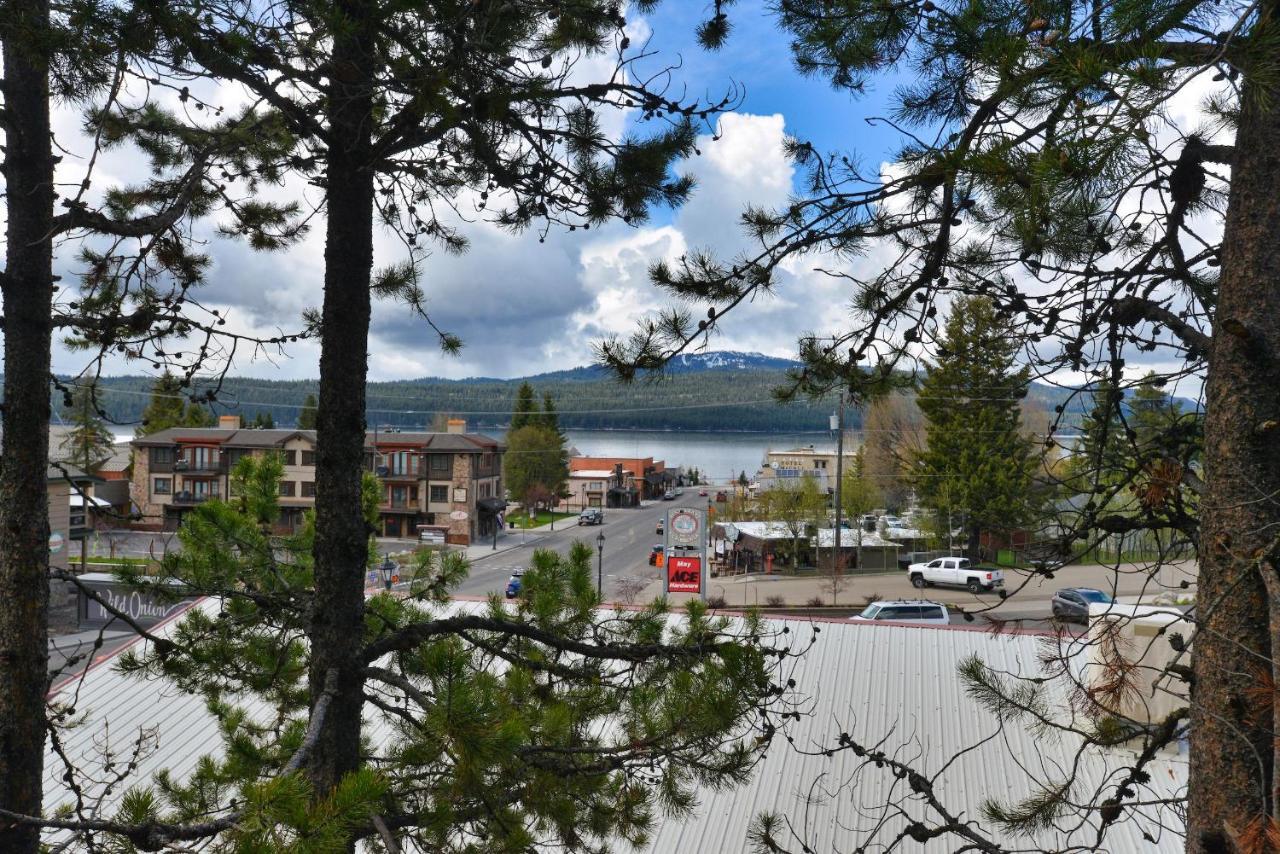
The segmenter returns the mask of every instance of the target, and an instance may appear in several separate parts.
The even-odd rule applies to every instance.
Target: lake
[[[753,478],[768,449],[782,450],[810,444],[833,449],[835,444],[827,432],[764,433],[716,432],[565,430],[569,444],[583,455],[593,456],[648,457],[664,461],[668,467],[698,468],[704,476],[716,482],[731,482],[742,470]],[[115,427],[117,441],[132,439],[132,427]],[[500,431],[483,431],[501,441],[504,434]]]

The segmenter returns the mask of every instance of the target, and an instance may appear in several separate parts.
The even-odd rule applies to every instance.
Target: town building
[[[633,506],[640,500],[659,500],[665,491],[676,483],[677,473],[667,469],[663,460],[655,460],[651,457],[634,458],[574,456],[570,458],[570,491],[575,489],[574,483],[580,484],[568,506],[580,509],[595,506],[608,507]],[[589,503],[596,499],[602,500],[601,504]]]
[[[503,446],[491,437],[466,432],[465,420],[449,420],[447,432],[367,431],[365,445],[365,467],[378,478],[382,491],[378,534],[387,537],[416,538],[421,527],[431,526],[443,532],[448,542],[466,545],[493,534],[505,505],[501,478]],[[285,471],[280,486],[281,528],[294,530],[302,523],[305,512],[315,506],[316,482],[315,472],[316,432],[306,429],[242,429],[238,416],[223,416],[217,428],[171,428],[133,440],[135,455],[131,492],[140,517],[137,527],[158,530],[175,530],[184,514],[205,501],[230,495],[230,470],[242,456],[281,455]]]
[[[785,485],[805,476],[810,476],[816,479],[820,488],[834,489],[836,483],[837,457],[835,449],[825,449],[810,445],[783,450],[767,449],[761,470],[756,474],[760,489],[767,489],[777,485]],[[852,471],[857,457],[857,446],[847,441],[843,455],[845,472]]]

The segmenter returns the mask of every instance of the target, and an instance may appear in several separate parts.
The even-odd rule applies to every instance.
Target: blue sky
[[[636,228],[617,223],[587,232],[553,232],[542,245],[535,234],[511,236],[480,220],[462,225],[473,246],[463,257],[434,254],[420,269],[430,312],[439,326],[462,337],[465,346],[459,357],[442,357],[426,325],[393,303],[376,305],[370,339],[370,378],[380,380],[438,376],[519,376],[588,364],[593,358],[592,345],[609,336],[627,334],[638,320],[668,302],[648,281],[647,269],[656,261],[704,247],[723,257],[750,248],[737,223],[745,205],[785,205],[798,177],[781,151],[784,133],[807,139],[820,150],[855,155],[872,172],[896,148],[896,132],[867,122],[866,116],[883,115],[893,94],[891,77],[879,76],[860,97],[834,90],[824,79],[801,77],[794,68],[788,42],[762,0],[742,0],[730,9],[735,28],[723,50],[708,53],[696,43],[695,29],[708,10],[704,0],[667,0],[642,20],[651,33],[656,62],[682,64],[674,80],[692,96],[720,96],[732,81],[746,89],[737,113],[722,119],[720,141],[701,140],[702,154],[679,166],[698,180],[698,189],[683,209],[654,211],[651,221]],[[206,247],[214,262],[201,300],[224,311],[230,330],[269,337],[298,328],[302,311],[320,305],[324,230],[318,220],[304,243],[290,252],[259,254],[239,243],[211,236]],[[832,332],[846,321],[849,293],[811,267],[791,270],[775,296],[741,308],[708,347],[794,356],[800,334]],[[318,348],[302,341],[281,352],[237,353],[231,372],[247,376],[302,378],[317,375]],[[378,237],[378,265],[402,261],[402,250],[390,234]],[[61,350],[55,356],[55,371],[74,374],[83,368],[83,355]],[[108,364],[108,373],[139,373],[140,364]],[[593,73],[608,74],[609,62],[605,57]]]

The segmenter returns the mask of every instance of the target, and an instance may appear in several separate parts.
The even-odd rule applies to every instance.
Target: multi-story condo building
[[[379,479],[383,495],[378,533],[388,537],[415,537],[426,526],[440,530],[449,542],[467,544],[491,535],[505,506],[501,478],[503,445],[488,437],[465,432],[465,421],[450,420],[447,433],[369,431],[366,436],[365,466]],[[171,428],[136,439],[131,494],[141,518],[138,527],[171,530],[177,527],[184,513],[208,499],[229,496],[231,467],[244,455],[281,454],[285,470],[280,486],[281,528],[295,529],[315,502],[315,430],[241,429],[238,416],[222,416],[218,428]]]

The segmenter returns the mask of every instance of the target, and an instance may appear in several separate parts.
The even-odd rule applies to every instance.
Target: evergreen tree
[[[538,423],[537,415],[538,411],[533,388],[528,382],[523,382],[517,392],[517,397],[510,423],[509,431],[513,432],[527,426]]]
[[[273,415],[270,411],[258,410],[255,415],[253,421],[244,426],[254,429],[274,429],[275,425]]]
[[[64,409],[63,414],[70,422],[71,428],[61,442],[60,449],[66,459],[87,474],[96,475],[113,454],[115,438],[99,414],[96,385],[89,383],[84,383],[77,386],[72,396],[72,405]]]
[[[1130,414],[1129,426],[1133,433],[1133,442],[1138,454],[1146,457],[1159,456],[1164,448],[1177,443],[1175,428],[1184,417],[1181,404],[1163,389],[1163,380],[1150,371],[1138,384],[1128,402]]]
[[[166,371],[153,382],[149,401],[142,415],[141,422],[135,430],[136,435],[140,437],[178,426],[195,426],[187,423],[188,413],[192,412],[191,407],[185,404],[179,380],[171,373]]]
[[[554,398],[550,392],[545,392],[543,398],[543,414],[541,417],[541,423],[550,430],[561,436],[562,442],[566,440],[560,426],[559,419],[555,404]]]
[[[635,60],[619,5],[611,0],[590,0],[569,4],[452,2],[410,5],[375,0],[305,1],[285,8],[236,0],[181,0],[149,9],[174,67],[231,81],[263,103],[294,150],[279,161],[324,192],[326,245],[321,309],[307,316],[321,343],[316,482],[315,605],[307,637],[311,649],[309,691],[320,697],[330,670],[338,670],[343,690],[332,698],[305,770],[316,798],[325,798],[361,767],[360,714],[364,666],[355,659],[363,619],[364,591],[350,568],[364,559],[366,532],[359,516],[371,302],[374,297],[400,300],[427,323],[431,322],[418,274],[426,243],[461,252],[467,245],[452,214],[463,203],[507,229],[592,227],[616,218],[641,223],[652,204],[680,204],[693,184],[672,170],[678,160],[693,153],[696,133],[692,117],[712,114],[724,104],[679,104],[645,86],[628,68]],[[601,132],[600,112],[637,104],[652,132],[629,134],[619,142]],[[405,258],[374,273],[374,221],[396,230],[408,252]],[[578,59],[615,51],[616,67],[596,79],[583,79]],[[442,349],[456,353],[462,342],[432,324]]]
[[[890,171],[860,169],[854,152],[823,153],[803,139],[788,147],[812,189],[775,209],[744,212],[758,248],[728,260],[697,253],[653,269],[653,279],[681,302],[680,310],[602,347],[603,361],[623,377],[659,365],[704,341],[760,293],[785,287],[776,272],[793,269],[807,252],[845,257],[883,248],[893,263],[849,276],[850,324],[828,336],[801,337],[802,364],[779,391],[783,397],[863,390],[868,362],[882,375],[906,366],[936,342],[940,314],[955,300],[976,294],[990,297],[1004,334],[1037,376],[1072,375],[1093,383],[1137,363],[1156,368],[1165,379],[1203,377],[1203,467],[1160,459],[1158,477],[1145,465],[1129,486],[1144,490],[1143,514],[1119,516],[1099,500],[1085,501],[1077,522],[1060,530],[1049,574],[1097,536],[1169,529],[1198,548],[1197,598],[1213,607],[1197,616],[1190,670],[1171,675],[1164,689],[1187,703],[1135,737],[1134,754],[1149,757],[1185,737],[1191,754],[1183,833],[1191,854],[1268,846],[1276,828],[1270,808],[1280,787],[1280,748],[1273,723],[1280,705],[1267,675],[1280,657],[1275,531],[1280,529],[1280,490],[1280,459],[1274,451],[1280,416],[1280,215],[1279,31],[1276,2],[1008,3],[962,0],[885,4],[871,0],[788,0],[775,5],[798,67],[853,95],[907,67],[916,72],[887,107],[902,135]],[[1038,781],[1039,797],[1009,815],[1009,832],[1102,816],[1098,829],[1143,815],[1145,770],[1137,769],[1118,786],[1081,788],[1074,779]],[[708,41],[728,38],[727,4],[716,3]],[[1193,84],[1203,91],[1202,110],[1169,108]],[[940,824],[912,828],[918,839],[957,831]],[[1266,695],[1244,715],[1240,697]],[[1106,847],[1105,840],[1090,837],[1082,847]],[[1259,662],[1258,669],[1240,669],[1242,657]]]
[[[935,507],[944,483],[952,503],[964,514],[969,535],[968,556],[976,561],[982,531],[1010,531],[1031,519],[1033,458],[1030,443],[1019,433],[1019,406],[1029,379],[1027,370],[1015,368],[1016,345],[1009,340],[989,298],[975,297],[957,300],[947,321],[936,364],[929,367],[917,401],[926,421],[927,448],[917,456],[916,489],[926,506]]]
[[[531,498],[536,493],[560,496],[565,493],[569,473],[568,454],[561,436],[540,424],[531,424],[508,433],[506,439],[506,450],[503,460],[504,470],[503,481],[510,494],[519,498],[532,510],[531,504],[537,502]]]
[[[1098,491],[1108,486],[1117,489],[1127,480],[1126,473],[1132,466],[1132,448],[1127,436],[1128,428],[1123,414],[1124,394],[1111,379],[1107,378],[1098,383],[1091,393],[1090,406],[1082,420],[1080,428],[1081,440],[1068,459],[1065,484],[1071,494]]]
[[[305,399],[297,420],[297,425],[299,429],[306,430],[315,430],[317,421],[317,402],[314,394],[308,394]]]
[[[196,607],[183,617],[168,647],[126,652],[119,666],[137,678],[163,679],[203,696],[229,722],[227,737],[237,747],[202,760],[186,780],[175,775],[137,786],[125,820],[194,829],[185,841],[222,834],[237,849],[341,851],[355,841],[377,846],[390,836],[405,850],[448,852],[529,850],[535,840],[579,850],[603,850],[616,839],[640,844],[675,805],[689,804],[698,785],[727,785],[744,780],[754,763],[756,734],[764,745],[773,729],[760,722],[776,702],[774,684],[786,653],[773,657],[767,629],[753,616],[737,627],[694,603],[687,623],[670,632],[663,606],[624,612],[599,609],[591,547],[576,543],[566,556],[539,549],[524,577],[524,594],[514,607],[450,603],[450,590],[468,574],[467,560],[457,553],[421,552],[401,572],[409,578],[409,595],[380,594],[372,598],[355,647],[370,681],[356,702],[368,726],[383,734],[362,744],[371,766],[343,778],[337,796],[308,809],[309,785],[291,766],[339,686],[334,675],[314,702],[306,684],[313,651],[301,642],[316,595],[311,550],[316,531],[312,515],[297,535],[275,536],[281,461],[271,455],[239,460],[232,472],[235,500],[206,502],[192,511],[178,534],[183,547],[164,560],[164,574],[185,583],[184,594],[235,590],[215,609]],[[117,824],[85,835],[96,850]],[[501,780],[505,794],[495,816],[494,780]],[[250,700],[267,708],[253,714]]]

